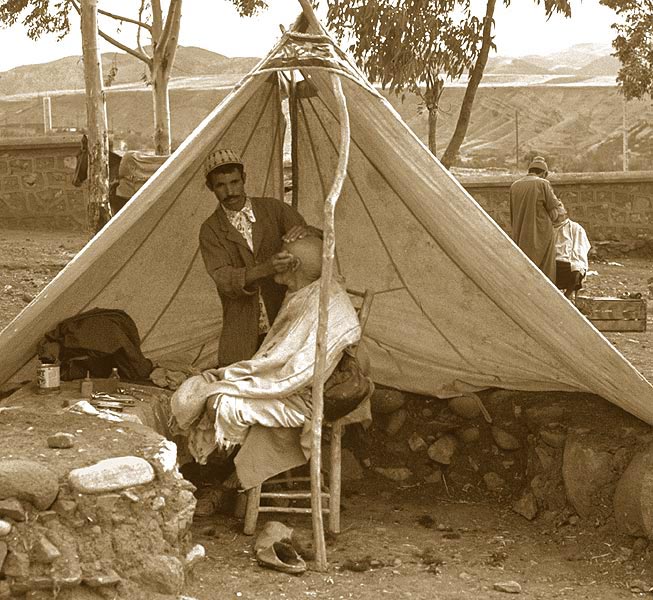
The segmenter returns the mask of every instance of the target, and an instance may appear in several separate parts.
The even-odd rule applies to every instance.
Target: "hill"
[[[82,56],[73,56],[42,64],[22,66],[0,73],[0,88],[2,96],[66,90],[76,90],[85,88]],[[172,80],[182,78],[234,74],[230,81],[237,81],[241,75],[249,71],[260,59],[249,57],[230,58],[201,48],[179,46],[171,76]],[[143,85],[147,78],[147,69],[143,63],[131,55],[120,52],[102,54],[102,65],[105,82],[110,87],[118,85],[134,84]],[[109,82],[110,73],[115,70],[115,77]]]

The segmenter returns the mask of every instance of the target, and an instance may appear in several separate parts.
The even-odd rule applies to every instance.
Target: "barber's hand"
[[[275,273],[279,273],[284,272],[291,268],[292,265],[295,258],[292,254],[284,250],[272,256],[270,260],[273,269]]]
[[[305,226],[299,225],[295,225],[283,236],[282,240],[285,242],[290,243],[303,238],[308,235],[309,231]]]

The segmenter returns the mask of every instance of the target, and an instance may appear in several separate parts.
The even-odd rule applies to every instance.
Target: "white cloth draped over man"
[[[280,310],[262,345],[253,357],[219,369],[208,370],[185,381],[172,397],[171,406],[174,430],[187,436],[190,453],[197,462],[204,465],[210,453],[217,448],[227,449],[237,444],[241,445],[235,460],[236,470],[242,489],[248,489],[274,475],[305,463],[310,456],[311,385],[314,371],[320,287],[321,239],[307,237],[285,245],[296,258],[288,272],[276,274],[277,281],[289,288]],[[346,291],[335,275],[330,287],[326,352],[326,377],[334,370],[346,348],[360,340],[361,331],[357,316]]]

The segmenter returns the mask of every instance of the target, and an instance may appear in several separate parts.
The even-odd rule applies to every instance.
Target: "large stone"
[[[469,394],[450,399],[448,403],[448,407],[454,414],[467,419],[474,419],[481,415],[481,410],[478,397],[474,394]]]
[[[502,490],[505,486],[505,482],[503,478],[494,472],[489,472],[483,475],[483,480],[486,487],[489,491],[494,492],[498,492]]]
[[[496,445],[502,450],[517,450],[522,445],[516,437],[497,426],[492,426],[491,433]]]
[[[389,436],[393,436],[397,434],[401,429],[407,420],[408,414],[406,410],[401,408],[388,416],[384,429]]]
[[[11,531],[12,527],[11,523],[8,522],[0,519],[0,537],[4,537],[8,535]]]
[[[24,508],[20,501],[15,498],[10,498],[5,500],[0,500],[0,517],[6,517],[18,522],[26,521],[26,513]]]
[[[76,469],[70,472],[68,477],[71,487],[77,492],[89,494],[108,492],[150,483],[155,477],[154,469],[149,462],[141,458],[133,456],[127,456],[102,460],[92,466]]]
[[[563,455],[562,474],[568,501],[580,516],[585,518],[591,515],[596,492],[615,478],[612,468],[613,457],[610,453],[594,447],[590,437],[579,434],[570,434],[567,438]]]
[[[57,432],[47,438],[47,443],[49,448],[58,449],[68,449],[74,446],[75,439],[73,434],[62,432]]]
[[[46,510],[52,505],[58,494],[59,486],[56,474],[42,464],[33,461],[18,459],[5,459],[0,461],[0,500],[12,498],[28,501],[40,510]]]
[[[164,555],[146,556],[139,570],[137,578],[140,582],[155,592],[161,594],[177,595],[180,593],[184,583],[184,570],[182,562],[176,557]]]
[[[405,467],[392,467],[388,468],[376,467],[373,470],[388,479],[399,482],[405,481],[411,478],[413,474],[411,470]]]
[[[373,393],[371,399],[371,408],[374,413],[383,414],[389,414],[403,407],[406,402],[406,397],[404,393],[398,390],[378,388]]]
[[[431,445],[428,450],[428,456],[434,461],[440,464],[450,464],[452,458],[457,448],[457,440],[452,434],[446,434],[441,437],[432,444]]]
[[[537,515],[538,509],[537,502],[535,496],[531,490],[526,490],[519,499],[512,503],[512,507],[513,511],[530,521],[534,519]]]
[[[54,546],[46,537],[41,536],[32,547],[31,552],[31,557],[34,562],[46,564],[50,564],[60,557],[61,553],[56,546]]]
[[[618,482],[613,499],[614,515],[618,527],[628,535],[653,539],[653,499],[653,446],[649,446],[646,450],[635,455]]]

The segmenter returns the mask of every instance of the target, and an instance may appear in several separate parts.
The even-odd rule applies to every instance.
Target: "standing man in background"
[[[510,189],[510,206],[512,237],[515,242],[552,282],[556,282],[556,255],[553,222],[557,220],[559,212],[564,211],[564,207],[554,194],[551,184],[546,178],[548,174],[548,167],[543,157],[537,156],[530,163],[527,175],[513,183]]]

